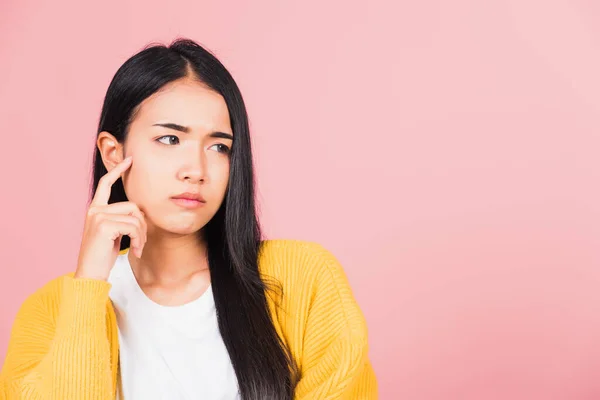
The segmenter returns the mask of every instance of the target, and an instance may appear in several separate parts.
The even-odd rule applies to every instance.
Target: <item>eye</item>
[[[210,148],[214,148],[216,147],[218,152],[221,153],[225,154],[229,154],[230,150],[230,148],[223,144],[219,143],[210,147]]]
[[[156,140],[161,143],[168,145],[172,145],[179,144],[179,139],[177,136],[171,135],[167,135],[156,139]],[[167,141],[165,144],[165,139],[167,139]]]

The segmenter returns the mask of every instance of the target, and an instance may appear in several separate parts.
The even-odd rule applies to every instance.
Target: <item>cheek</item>
[[[161,193],[161,188],[165,178],[161,176],[161,172],[164,173],[164,168],[161,169],[157,168],[157,163],[145,163],[141,160],[138,159],[136,163],[132,165],[126,180],[125,189],[129,200],[141,205],[142,203],[152,202],[152,199]]]
[[[230,168],[228,163],[219,168],[217,182],[217,186],[219,189],[219,194],[222,198],[224,195],[229,183],[229,178]]]

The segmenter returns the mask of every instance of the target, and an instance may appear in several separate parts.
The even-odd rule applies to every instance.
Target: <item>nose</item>
[[[194,152],[194,154],[189,154],[185,156],[185,160],[183,164],[178,171],[178,179],[188,182],[192,184],[201,183],[205,181],[206,177],[206,167],[205,158],[201,152]]]

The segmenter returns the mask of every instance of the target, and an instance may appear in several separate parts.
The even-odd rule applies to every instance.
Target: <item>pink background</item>
[[[103,94],[117,67],[149,41],[169,41],[177,35],[189,36],[215,51],[237,79],[248,103],[256,149],[263,220],[268,236],[304,239],[322,243],[341,259],[370,326],[371,356],[379,379],[382,399],[587,399],[600,398],[600,169],[597,156],[600,146],[600,3],[591,0],[317,1],[96,1],[2,1],[0,8],[0,190],[0,357],[3,361],[12,320],[24,297],[53,277],[74,269],[87,192],[92,147]]]

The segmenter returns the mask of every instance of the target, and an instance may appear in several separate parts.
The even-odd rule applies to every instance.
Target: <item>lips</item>
[[[203,207],[205,205],[206,201],[199,193],[195,192],[186,192],[171,197],[171,201],[180,207],[187,209],[195,209]]]
[[[207,202],[206,201],[199,193],[191,192],[185,192],[172,197],[172,199],[195,201],[203,203]]]

